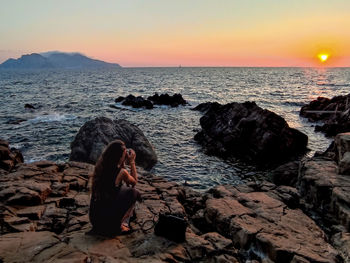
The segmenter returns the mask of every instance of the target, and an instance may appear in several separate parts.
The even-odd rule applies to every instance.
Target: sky
[[[161,66],[308,66],[344,67],[350,66],[350,0],[202,0],[98,0],[29,0],[0,0],[0,63],[11,57],[17,58],[24,54],[36,53],[56,50],[67,52],[80,52],[90,57],[116,63],[126,67]],[[322,63],[317,57],[320,53],[329,55],[328,60]]]

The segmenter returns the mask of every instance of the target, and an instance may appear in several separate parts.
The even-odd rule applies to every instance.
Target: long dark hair
[[[120,168],[118,164],[126,148],[124,142],[120,140],[114,140],[107,146],[99,158],[96,164],[93,176],[92,187],[92,197],[95,199],[108,199],[113,193],[115,185],[115,180]]]

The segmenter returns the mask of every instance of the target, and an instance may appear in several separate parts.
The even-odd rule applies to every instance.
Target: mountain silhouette
[[[85,69],[108,68],[120,68],[121,66],[115,63],[109,63],[99,60],[92,59],[86,56],[79,53],[68,53],[56,51],[49,51],[51,52],[39,53],[41,54],[35,53],[23,55],[17,59],[13,59],[11,58],[0,64],[0,69],[51,69],[55,68],[64,69]]]

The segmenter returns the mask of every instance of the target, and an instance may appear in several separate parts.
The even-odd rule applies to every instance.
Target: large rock
[[[318,97],[317,99],[312,101],[308,104],[303,106],[300,111],[300,115],[306,118],[310,121],[321,121],[325,124],[315,126],[315,130],[323,132],[328,136],[334,136],[339,133],[346,132],[350,130],[350,94],[343,96],[337,96],[330,99],[322,97]]]
[[[268,192],[258,191],[248,187],[219,186],[217,189],[212,190],[213,195],[208,197],[204,211],[204,215],[208,223],[214,227],[215,231],[233,240],[235,247],[251,251],[260,259],[267,258],[273,262],[338,262],[338,253],[326,242],[324,233],[316,224],[299,209],[290,209],[284,203],[277,199],[272,197]]]
[[[134,108],[139,108],[144,107],[147,109],[153,109],[153,104],[151,101],[147,100],[146,100],[140,96],[136,97],[131,94],[124,98],[123,97],[119,97],[114,101],[117,103],[122,101],[122,104],[126,106],[131,106]]]
[[[320,157],[304,161],[302,164],[301,169],[299,174],[298,185],[299,192],[301,196],[313,211],[317,211],[323,218],[328,220],[335,224],[340,224],[344,226],[347,231],[350,231],[350,176],[338,174],[337,169],[337,165],[334,161]]]
[[[169,105],[172,107],[176,107],[180,105],[185,105],[187,104],[186,100],[184,100],[181,94],[175,93],[174,95],[164,94],[158,95],[160,94],[156,93],[152,96],[149,96],[147,99],[151,101],[155,104],[162,105]]]
[[[347,174],[350,175],[350,132],[346,133],[343,133],[337,134],[334,140],[335,146],[334,144],[335,153],[335,157],[338,162],[339,166],[339,173],[343,174]]]
[[[296,155],[305,152],[308,139],[306,135],[295,129],[289,127],[287,123],[283,118],[268,110],[264,110],[256,105],[254,102],[237,103],[233,102],[225,105],[215,104],[210,105],[208,110],[200,120],[202,130],[195,135],[195,139],[204,146],[208,153],[224,157],[233,156],[237,156],[257,163],[265,166],[274,165],[283,162]]]
[[[125,142],[126,147],[134,149],[136,153],[136,164],[146,169],[150,169],[157,163],[157,156],[153,147],[140,129],[136,126],[125,120],[120,119],[112,120],[104,117],[100,117],[85,123],[80,129],[74,140],[71,144],[71,149],[70,160],[73,161],[84,162],[92,164],[95,164],[105,147],[112,141],[116,139],[119,139]]]

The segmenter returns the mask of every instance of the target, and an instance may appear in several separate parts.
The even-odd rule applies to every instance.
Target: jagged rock
[[[212,106],[200,120],[202,130],[195,135],[195,140],[202,144],[208,153],[223,157],[234,156],[249,160],[264,166],[272,166],[286,161],[290,158],[299,154],[305,152],[308,139],[306,135],[295,129],[289,127],[286,121],[281,117],[270,111],[261,109],[253,102],[247,102],[243,103],[231,103],[224,105]]]
[[[129,95],[123,99],[122,104],[126,106],[131,106],[134,108],[139,108],[144,107],[147,109],[151,109],[153,108],[153,104],[151,101],[147,100],[146,100],[140,96],[136,97],[132,95]],[[117,103],[120,99],[120,97],[115,100]]]
[[[300,115],[309,119],[309,121],[321,121],[325,123],[322,125],[316,125],[315,131],[319,131],[323,132],[328,136],[334,136],[339,133],[346,132],[350,130],[350,94],[343,96],[337,96],[330,99],[322,97],[318,97],[317,99],[302,107],[300,111]],[[333,111],[337,111],[337,113],[328,113]],[[326,111],[326,113],[322,113],[322,111]]]
[[[220,105],[219,103],[215,102],[204,102],[206,103],[202,103],[193,108],[192,110],[199,111],[205,113],[211,109],[212,108],[219,107]]]
[[[350,262],[350,233],[339,232],[332,237],[332,243],[334,244],[335,248],[337,248],[345,262]]]
[[[299,176],[298,185],[299,192],[301,196],[312,209],[319,212],[323,218],[338,222],[338,223],[343,225],[349,232],[350,228],[350,176],[342,175],[337,173],[337,166],[334,161],[320,157],[321,158],[314,158],[304,161],[301,168]]]
[[[154,105],[154,104],[159,105],[169,105],[172,107],[176,107],[180,105],[186,105],[187,103],[183,98],[181,94],[173,94],[175,95],[164,94],[158,95],[160,94],[156,93],[152,96],[150,96],[146,99],[140,96],[135,97],[135,96],[131,94],[126,97],[120,96],[114,100],[117,103],[123,103],[121,104],[127,106],[131,106],[134,108],[139,108],[143,107],[147,109],[153,109]]]
[[[11,171],[17,164],[22,163],[23,163],[23,156],[19,150],[14,148],[9,149],[9,144],[7,141],[3,140],[0,139],[0,169],[2,169],[6,171]]]
[[[289,209],[284,203],[269,196],[263,192],[240,192],[236,187],[228,187],[225,189],[217,189],[226,196],[220,198],[210,197],[206,200],[205,217],[209,224],[213,224],[216,230],[223,235],[232,239],[237,248],[247,249],[253,245],[258,256],[264,255],[274,262],[289,262],[296,256],[303,258],[312,262],[338,262],[337,253],[325,240],[325,236],[322,230],[309,218],[300,209]]]
[[[181,94],[179,94],[175,93],[174,95],[164,94],[158,95],[160,94],[156,93],[152,96],[149,96],[148,99],[149,100],[158,105],[169,105],[172,107],[176,107],[180,105],[185,105],[187,104],[186,100],[184,100]]]
[[[339,173],[344,174],[350,175],[350,132],[346,133],[343,133],[337,134],[334,140],[335,160],[339,161],[338,162],[339,168]]]
[[[71,144],[71,148],[70,161],[86,162],[87,163],[95,164],[103,150],[110,142],[116,139],[119,139],[125,142],[126,147],[134,149],[136,153],[136,164],[146,169],[151,169],[157,161],[157,157],[153,147],[139,128],[125,120],[117,119],[113,121],[104,117],[100,117],[93,120],[86,122],[80,129],[74,140]]]

